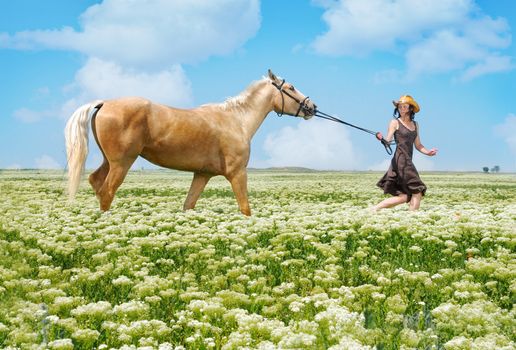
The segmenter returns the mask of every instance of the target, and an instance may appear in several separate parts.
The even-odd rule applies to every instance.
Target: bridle
[[[284,98],[283,94],[287,95],[289,97],[299,104],[299,108],[294,116],[298,117],[302,109],[305,115],[313,115],[315,114],[315,110],[311,109],[313,108],[308,107],[307,102],[310,98],[308,96],[301,100],[292,95],[287,91],[283,89],[283,86],[285,82],[285,79],[282,79],[282,81],[279,85],[272,81],[272,85],[276,87],[280,92],[282,100],[282,106],[281,111],[280,113],[276,112],[279,117],[281,117],[284,113]]]

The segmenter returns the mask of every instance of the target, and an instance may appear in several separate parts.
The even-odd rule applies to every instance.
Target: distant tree
[[[491,169],[491,173],[492,172],[498,173],[500,171],[500,167],[497,165],[496,165]]]
[[[489,167],[483,167],[483,171],[484,173],[488,173],[489,171]]]

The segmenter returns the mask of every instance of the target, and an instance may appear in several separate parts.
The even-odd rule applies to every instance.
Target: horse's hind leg
[[[207,183],[211,177],[211,175],[204,174],[198,173],[194,173],[194,175],[191,186],[186,199],[184,203],[183,210],[193,209],[195,206],[197,201],[205,187]]]
[[[233,191],[234,192],[241,212],[245,215],[250,216],[251,212],[248,200],[247,185],[247,173],[245,169],[243,169],[231,177],[227,177],[231,184]]]
[[[105,180],[110,168],[109,165],[108,161],[104,158],[102,165],[89,176],[89,181],[97,196],[99,192],[99,191]]]
[[[98,192],[98,196],[100,203],[100,208],[103,212],[109,210],[115,194],[118,188],[123,181],[128,171],[136,158],[129,160],[119,163],[118,162],[109,164],[109,170],[106,178],[104,182],[100,188]]]

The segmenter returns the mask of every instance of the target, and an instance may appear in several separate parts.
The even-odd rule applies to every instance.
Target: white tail
[[[102,103],[102,101],[98,100],[80,107],[72,114],[65,127],[65,135],[67,156],[68,168],[68,191],[69,199],[73,200],[78,189],[82,174],[84,170],[84,166],[88,153],[88,144],[89,122],[91,115],[91,111]]]

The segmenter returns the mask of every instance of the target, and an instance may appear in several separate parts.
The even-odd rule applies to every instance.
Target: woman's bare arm
[[[388,126],[387,137],[384,139],[389,142],[392,141],[394,134],[398,127],[398,122],[396,119],[392,119]],[[383,136],[381,132],[376,133],[376,137],[380,140],[384,137]]]

